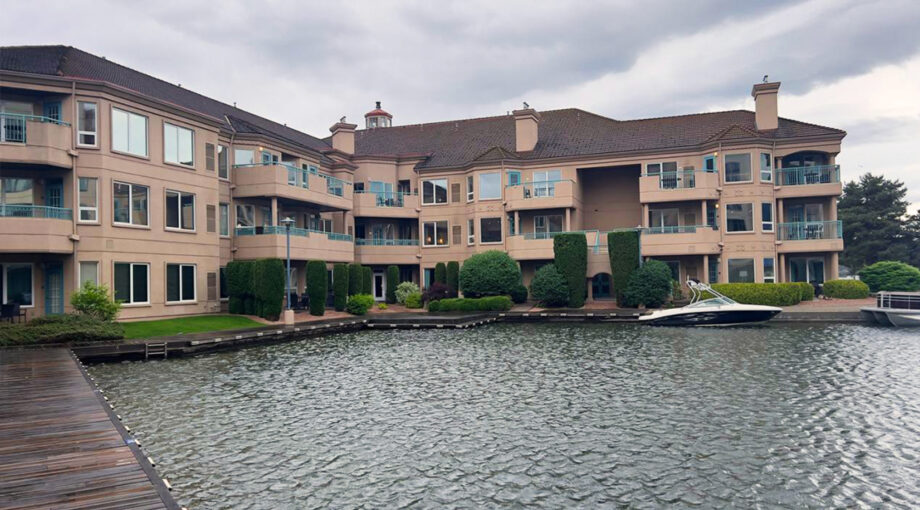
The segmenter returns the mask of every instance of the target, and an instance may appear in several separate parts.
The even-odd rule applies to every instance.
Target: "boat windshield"
[[[733,304],[735,302],[727,298],[719,297],[708,299],[691,304],[684,308],[694,308],[715,307]]]

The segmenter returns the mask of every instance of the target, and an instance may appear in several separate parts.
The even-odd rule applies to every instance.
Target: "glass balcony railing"
[[[26,143],[27,139],[27,126],[29,122],[46,122],[64,126],[69,126],[69,124],[49,117],[4,113],[0,113],[0,142],[17,143]]]
[[[239,227],[235,229],[236,236],[269,235],[286,235],[287,230],[285,226],[275,226],[267,225],[265,226]],[[304,237],[308,237],[312,234],[315,235],[325,235],[329,240],[353,242],[352,236],[344,233],[329,232],[295,227],[291,227],[290,232],[291,236]]]
[[[358,246],[418,246],[420,240],[416,239],[366,239],[360,238],[355,240],[355,244]]]
[[[328,194],[343,197],[345,187],[354,185],[349,181],[345,181],[323,173],[316,171],[314,167],[307,169],[301,168],[291,164],[283,162],[261,162],[255,163],[233,165],[233,168],[245,168],[280,165],[287,169],[287,177],[288,185],[309,189],[309,181],[308,174],[316,175],[325,179],[327,184],[326,191]]]
[[[659,177],[659,189],[688,189],[695,188],[695,175],[694,170],[680,170],[678,171],[671,171],[654,173],[648,174],[648,173],[641,175],[644,177]]]
[[[776,184],[779,186],[791,186],[817,184],[840,183],[839,165],[821,165],[819,166],[781,168],[776,170]]]
[[[705,229],[716,230],[716,227],[709,225],[681,225],[679,226],[669,226],[647,227],[642,229],[642,234],[669,234],[692,233]]]
[[[562,179],[558,180],[551,180],[527,182],[508,186],[509,188],[514,187],[521,187],[523,190],[523,198],[527,199],[534,198],[546,198],[555,196],[556,187],[556,183],[565,182],[570,182],[574,183],[574,181],[569,179]]]
[[[66,220],[72,220],[72,209],[54,207],[30,205],[4,204],[0,202],[0,217],[35,218],[57,219]]]
[[[355,194],[359,194],[376,195],[375,200],[375,207],[404,207],[404,197],[409,196],[417,196],[417,194],[409,192],[376,191],[375,191],[356,191]]]
[[[842,221],[836,220],[834,221],[813,221],[786,223],[779,223],[777,226],[777,239],[785,241],[811,240],[830,239],[842,239]]]
[[[551,232],[529,232],[515,235],[522,236],[526,240],[534,240],[551,239],[560,234],[567,233],[563,231],[553,231]]]

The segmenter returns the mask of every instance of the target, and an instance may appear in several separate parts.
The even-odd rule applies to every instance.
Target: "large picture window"
[[[93,147],[97,145],[97,103],[77,101],[77,142],[78,146]]]
[[[480,243],[498,243],[502,242],[502,222],[500,217],[495,218],[480,218]]]
[[[562,215],[541,215],[534,217],[534,237],[537,239],[543,239],[550,238],[554,232],[563,232],[563,219]]]
[[[78,180],[79,192],[79,220],[82,222],[98,222],[98,197],[97,188],[98,182],[97,178],[80,177]]]
[[[725,156],[725,178],[726,182],[748,182],[752,181],[751,168],[751,159],[750,154],[730,154]]]
[[[191,264],[167,264],[166,269],[166,301],[170,303],[183,302],[193,302],[196,298],[196,267]]]
[[[143,157],[147,157],[148,153],[148,139],[147,135],[148,127],[148,121],[147,117],[137,114],[116,108],[112,108],[112,149],[116,151]]]
[[[753,210],[751,202],[742,204],[726,204],[726,217],[727,223],[726,230],[729,232],[751,232],[754,230],[753,223]]]
[[[501,191],[501,173],[496,172],[494,173],[483,173],[479,174],[479,200],[500,199],[502,195]]]
[[[423,191],[423,205],[444,204],[448,202],[448,196],[447,179],[437,179],[431,180],[423,181],[422,185]]]
[[[143,263],[114,263],[114,277],[115,299],[127,304],[145,304],[149,303],[149,264]]]
[[[188,166],[193,166],[194,162],[194,135],[193,130],[164,122],[164,159],[166,162]]]
[[[115,224],[142,226],[149,226],[148,209],[148,198],[149,190],[147,186],[138,185],[118,182],[113,182],[113,215]]]
[[[32,307],[34,304],[34,294],[33,265],[30,263],[12,263],[0,265],[0,291],[2,291],[2,303],[7,304],[17,303],[22,307]]]
[[[235,149],[234,154],[234,165],[246,165],[254,163],[254,151],[250,149]]]
[[[434,221],[432,222],[423,222],[423,245],[431,247],[436,246],[448,246],[448,221]]]
[[[754,259],[729,259],[728,261],[729,283],[752,283],[755,281],[754,266]]]

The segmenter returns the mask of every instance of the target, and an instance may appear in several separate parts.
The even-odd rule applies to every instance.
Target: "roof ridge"
[[[618,122],[631,122],[644,121],[668,119],[714,115],[729,113],[736,113],[741,112],[753,114],[754,112],[744,109],[733,109],[731,110],[724,110],[708,112],[701,112],[684,114],[653,117],[634,119],[622,120]]]
[[[430,126],[435,126],[443,124],[448,124],[462,122],[472,122],[485,121],[506,118],[514,119],[512,114],[503,114],[497,115],[479,117],[475,117],[463,119],[456,119],[400,125],[395,125],[384,128],[367,128],[356,130],[356,133],[363,132],[367,132],[379,129],[383,129],[390,130],[398,128],[408,128]],[[592,113],[573,107],[539,111],[540,114],[554,113],[575,110],[587,113]],[[615,119],[610,119],[596,114],[592,114],[606,119],[616,121]]]
[[[847,132],[838,128],[835,128],[819,124],[811,123],[789,118],[783,117],[778,117],[778,119],[789,122],[815,127],[837,131],[843,133]]]

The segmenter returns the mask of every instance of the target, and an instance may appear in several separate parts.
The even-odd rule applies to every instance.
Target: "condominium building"
[[[400,126],[379,104],[365,116],[363,129],[342,119],[323,140],[69,46],[0,47],[0,277],[3,303],[20,303],[30,316],[68,311],[70,293],[85,280],[107,284],[124,303],[122,319],[220,312],[226,293],[222,271],[229,261],[286,256],[288,233],[296,292],[304,293],[306,261],[357,262],[373,267],[375,297],[385,296],[385,266],[398,265],[402,279],[429,285],[436,262],[462,261],[474,253],[491,249],[504,250],[520,263],[526,284],[538,267],[552,261],[554,234],[581,230],[588,238],[589,299],[604,299],[612,295],[606,236],[611,230],[636,229],[641,233],[641,256],[666,261],[679,281],[691,277],[712,282],[822,281],[836,277],[843,232],[836,216],[836,200],[842,191],[836,159],[845,131],[778,117],[779,82],[754,84],[755,112],[740,110],[622,121],[573,108],[544,112],[528,107],[492,117]]]

